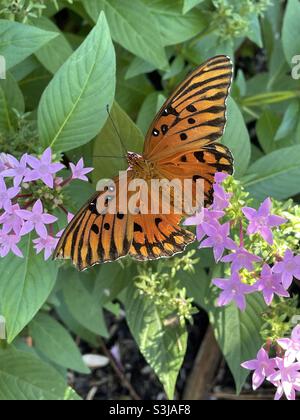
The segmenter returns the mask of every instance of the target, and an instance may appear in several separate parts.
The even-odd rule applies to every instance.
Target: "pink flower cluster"
[[[22,237],[33,231],[37,234],[37,238],[33,240],[34,247],[37,253],[44,251],[45,260],[50,257],[57,244],[61,232],[54,234],[54,225],[58,218],[44,210],[44,203],[34,192],[30,187],[36,185],[37,181],[41,181],[50,190],[60,189],[75,179],[88,180],[86,174],[92,171],[92,168],[84,168],[84,163],[82,158],[77,165],[70,164],[70,168],[72,173],[68,179],[64,180],[55,175],[60,171],[66,167],[62,164],[57,162],[53,162],[52,152],[50,148],[47,148],[39,160],[37,157],[25,154],[18,160],[14,156],[2,153],[0,156],[0,257],[5,257],[11,252],[19,257],[24,257],[19,245]],[[69,221],[71,217],[69,213],[68,217]]]
[[[246,248],[244,243],[245,235],[243,221],[240,221],[239,243],[231,238],[232,226],[230,222],[222,223],[226,210],[231,205],[232,194],[226,192],[221,184],[228,177],[221,173],[216,175],[214,187],[214,201],[211,207],[207,209],[202,213],[187,219],[185,225],[192,226],[197,225],[197,238],[200,243],[199,249],[212,248],[216,262],[231,263],[231,278],[218,278],[213,280],[213,284],[222,290],[218,300],[218,306],[227,305],[233,301],[241,311],[246,309],[246,295],[257,292],[262,292],[265,302],[270,306],[275,295],[283,297],[290,297],[288,290],[294,278],[300,279],[300,256],[295,256],[292,251],[288,249],[283,258],[272,266],[263,262],[261,257],[250,252]],[[261,205],[258,210],[246,206],[242,210],[247,226],[247,235],[251,236],[257,234],[270,245],[273,245],[273,229],[285,223],[285,219],[271,213],[272,209],[272,200],[268,197]],[[250,285],[243,281],[241,274],[241,270],[247,270],[250,274],[254,272],[257,263],[261,265],[259,277],[253,273],[253,281]],[[224,256],[225,251],[231,252]]]
[[[296,400],[296,391],[300,392],[300,323],[293,330],[290,338],[283,338],[276,341],[284,353],[283,357],[270,358],[268,352],[263,348],[257,353],[257,359],[248,361],[243,363],[242,367],[249,370],[254,371],[252,379],[252,385],[254,390],[257,390],[264,382],[266,380],[272,383],[277,389],[275,400],[279,400],[285,395],[288,400]]]

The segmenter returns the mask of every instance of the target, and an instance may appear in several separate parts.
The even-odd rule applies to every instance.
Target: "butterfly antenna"
[[[127,152],[128,152],[126,147],[117,128],[115,123],[112,117],[110,112],[109,105],[107,105],[107,112],[112,124],[119,139],[123,150],[124,154],[123,158],[127,156]]]

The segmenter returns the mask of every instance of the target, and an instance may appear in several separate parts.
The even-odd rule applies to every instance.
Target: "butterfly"
[[[126,183],[141,177],[148,182],[152,179],[191,179],[193,184],[200,178],[204,183],[204,203],[206,207],[212,204],[214,177],[217,172],[233,174],[233,158],[229,149],[218,142],[224,133],[226,121],[226,102],[232,82],[233,66],[229,57],[217,56],[208,60],[191,73],[175,90],[161,108],[150,127],[145,140],[144,151],[141,156],[128,151],[127,158],[129,167],[126,173]],[[123,212],[118,208],[113,213],[108,210],[113,199],[116,203],[121,192],[122,174],[114,179],[114,187],[106,187],[105,191],[98,192],[79,210],[62,235],[54,254],[54,259],[71,259],[74,265],[81,271],[100,263],[111,262],[128,255],[139,261],[151,260],[171,256],[184,251],[185,247],[196,239],[194,234],[179,225],[184,214],[177,214],[173,211],[169,214],[149,214],[142,213],[137,209],[136,213]],[[159,212],[162,204],[158,203]]]

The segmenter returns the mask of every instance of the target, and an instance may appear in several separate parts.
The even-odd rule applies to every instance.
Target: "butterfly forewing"
[[[193,72],[175,91],[162,107],[149,130],[146,138],[144,154],[145,158],[150,160],[157,161],[168,156],[172,156],[174,152],[178,152],[186,150],[195,151],[206,145],[219,140],[222,136],[224,131],[226,120],[226,102],[231,84],[232,79],[233,67],[230,59],[225,56],[219,56],[209,60]]]

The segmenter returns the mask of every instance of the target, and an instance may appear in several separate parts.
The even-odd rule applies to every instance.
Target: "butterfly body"
[[[96,264],[113,261],[128,255],[140,261],[169,257],[183,251],[188,244],[194,241],[195,235],[179,226],[180,220],[187,214],[182,205],[178,212],[178,198],[173,191],[170,195],[170,211],[164,211],[165,196],[154,198],[152,190],[145,196],[141,192],[135,193],[130,188],[131,183],[141,180],[149,187],[156,180],[177,181],[182,186],[186,180],[190,181],[194,204],[198,204],[197,181],[201,180],[203,184],[203,206],[212,205],[214,177],[217,172],[233,174],[233,158],[228,148],[218,142],[224,132],[226,120],[226,103],[232,79],[233,70],[231,60],[225,56],[217,56],[207,61],[190,74],[174,92],[159,111],[150,128],[146,137],[143,155],[132,152],[127,153],[128,170],[114,179],[113,186],[98,192],[82,207],[66,229],[59,242],[53,258],[70,259],[79,270],[84,270]],[[135,199],[133,210],[128,207],[131,199]],[[179,204],[184,204],[182,197]]]

